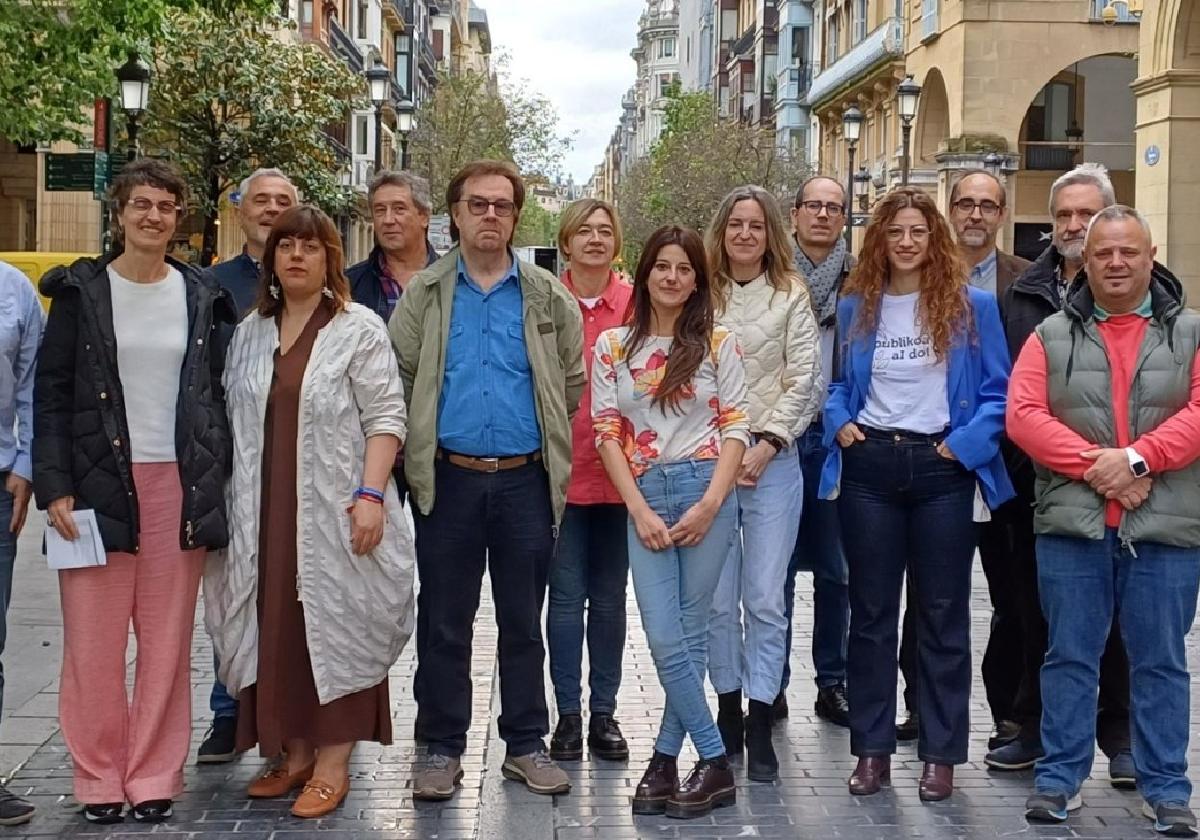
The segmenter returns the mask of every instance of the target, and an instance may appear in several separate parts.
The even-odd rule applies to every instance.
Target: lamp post
[[[137,139],[139,118],[146,109],[150,84],[152,75],[150,67],[139,58],[136,52],[130,51],[127,62],[118,69],[115,74],[120,86],[121,104],[127,118],[128,139],[129,143],[128,156],[129,161],[136,159],[138,152]]]
[[[916,116],[921,89],[915,82],[910,73],[897,87],[896,95],[897,107],[902,123],[903,152],[902,167],[902,185],[908,185],[909,181],[910,157],[910,142],[912,121]]]
[[[984,167],[986,171],[998,180],[1002,169],[1003,159],[998,153],[993,150],[988,153],[984,160]]]
[[[1124,6],[1131,17],[1135,20],[1139,20],[1143,11],[1143,0],[1108,0],[1101,13],[1101,19],[1105,25],[1114,25],[1117,21],[1119,17],[1117,10],[1117,6]]]
[[[388,69],[377,57],[374,65],[364,72],[368,82],[370,98],[374,106],[374,113],[375,117],[374,168],[377,173],[381,168],[382,146],[382,108],[388,96],[390,76]]]
[[[845,234],[847,250],[852,250],[852,197],[854,193],[854,161],[857,143],[861,135],[861,130],[863,119],[863,114],[857,106],[852,105],[843,113],[843,133],[847,144],[848,162],[847,168],[848,178],[846,186],[846,218]]]
[[[854,175],[854,194],[857,199],[860,213],[865,215],[867,212],[867,205],[868,191],[871,177],[865,166],[859,168],[858,172]]]
[[[400,135],[401,150],[400,169],[405,170],[409,169],[408,150],[408,137],[414,126],[414,105],[411,99],[405,98],[398,107],[397,114],[397,130]]]

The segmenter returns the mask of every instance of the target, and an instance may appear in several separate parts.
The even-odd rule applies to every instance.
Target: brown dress
[[[306,639],[303,606],[297,597],[297,451],[299,400],[303,377],[318,332],[333,317],[330,305],[320,304],[287,354],[276,350],[274,375],[267,403],[263,449],[257,609],[259,625],[258,681],[240,693],[236,747],[243,752],[258,743],[262,756],[280,756],[288,739],[303,739],[316,747],[358,741],[374,741],[390,745],[392,737],[388,681],[322,705],[318,701]]]

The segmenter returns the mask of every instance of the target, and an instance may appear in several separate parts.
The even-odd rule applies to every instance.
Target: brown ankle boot
[[[632,812],[636,815],[660,815],[664,813],[668,799],[678,786],[677,758],[663,754],[656,751],[653,756],[635,791],[632,803]]]
[[[878,793],[882,785],[890,782],[890,756],[870,756],[859,758],[854,772],[849,780],[849,792],[854,795],[865,796]]]
[[[676,789],[667,800],[665,811],[667,817],[687,819],[708,815],[714,808],[736,804],[736,791],[734,779],[727,757],[723,755],[717,758],[700,760],[686,779]]]
[[[945,800],[951,796],[954,788],[953,777],[954,769],[952,765],[937,764],[926,762],[924,766],[922,775],[919,785],[919,798],[923,801],[932,802]]]

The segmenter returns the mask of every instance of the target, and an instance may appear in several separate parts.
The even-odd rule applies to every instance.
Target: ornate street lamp
[[[129,141],[128,159],[132,161],[137,158],[138,150],[137,144],[138,120],[147,107],[152,73],[150,67],[138,57],[136,52],[131,51],[125,64],[118,68],[115,74],[120,86],[121,104],[126,115]]]
[[[1143,0],[1109,0],[1101,12],[1101,19],[1105,25],[1113,25],[1119,20],[1118,6],[1124,6],[1130,16],[1136,20],[1139,20],[1143,11]]]
[[[866,214],[867,208],[868,189],[871,181],[871,177],[865,166],[859,168],[858,172],[854,175],[854,193],[858,201],[859,209],[860,213]]]
[[[909,181],[910,155],[910,142],[912,122],[917,114],[921,87],[914,82],[912,74],[908,74],[902,82],[897,86],[896,99],[898,112],[902,121],[903,154],[902,167],[902,185],[907,185]]]
[[[400,135],[401,149],[400,169],[407,170],[409,166],[408,153],[408,136],[415,126],[414,114],[415,108],[411,99],[406,98],[397,108],[397,130]]]
[[[848,181],[846,188],[846,217],[845,235],[848,252],[852,245],[852,225],[850,224],[853,207],[851,198],[854,194],[854,163],[856,147],[861,135],[861,129],[864,117],[861,111],[857,106],[852,105],[843,113],[843,134],[847,144],[848,163],[847,167]]]
[[[375,171],[379,171],[381,167],[382,141],[382,108],[387,99],[389,91],[390,73],[387,67],[376,57],[375,64],[364,72],[368,82],[370,98],[375,108],[375,124],[374,165]]]

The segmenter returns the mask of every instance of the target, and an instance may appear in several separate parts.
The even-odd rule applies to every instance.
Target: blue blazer
[[[1015,495],[998,446],[1004,429],[1007,388],[1011,362],[995,296],[988,292],[968,286],[977,339],[970,342],[965,334],[956,337],[950,349],[947,367],[947,387],[951,430],[945,441],[962,465],[976,473],[986,503],[992,510]],[[819,496],[824,499],[836,499],[840,486],[842,455],[835,433],[859,415],[869,390],[876,336],[875,331],[850,338],[862,297],[853,294],[839,301],[837,316],[838,365],[824,409],[824,442],[828,453],[821,477]]]

